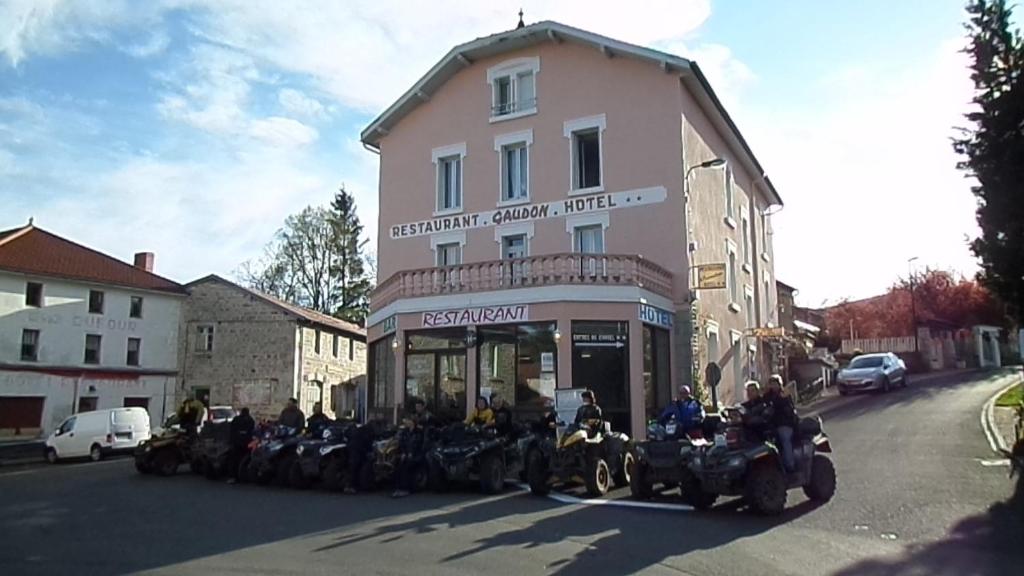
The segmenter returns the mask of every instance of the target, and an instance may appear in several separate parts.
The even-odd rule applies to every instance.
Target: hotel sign
[[[658,326],[669,329],[673,327],[674,314],[666,310],[647,304],[641,303],[639,306],[639,318],[642,322]]]
[[[659,203],[667,198],[666,187],[656,187],[611,193],[598,194],[545,203],[532,204],[483,212],[453,215],[391,226],[389,235],[393,239],[411,238],[437,233],[494,226],[511,223],[534,221],[564,216],[612,210]]]
[[[528,320],[529,305],[506,305],[455,309],[423,313],[422,322],[423,327],[430,328],[492,324],[519,322]]]

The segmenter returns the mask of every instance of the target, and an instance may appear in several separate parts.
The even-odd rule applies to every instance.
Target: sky
[[[21,226],[33,217],[38,226],[128,261],[136,251],[155,251],[157,272],[183,283],[211,273],[231,275],[243,261],[258,257],[286,216],[308,205],[326,204],[341,184],[354,194],[372,247],[377,225],[377,156],[363,149],[358,133],[456,44],[515,27],[519,5],[505,2],[461,2],[198,0],[0,0],[0,229]],[[777,278],[798,288],[797,303],[808,306],[882,293],[912,266],[951,269],[970,276],[978,269],[966,241],[977,234],[975,202],[950,145],[973,94],[964,53],[963,0],[802,0],[661,0],[622,2],[583,0],[522,1],[526,23],[551,20],[690,58],[701,66],[783,198],[786,206],[772,218]]]

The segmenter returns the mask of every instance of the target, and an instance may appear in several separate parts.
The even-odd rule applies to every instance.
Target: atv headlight
[[[144,448],[144,452],[150,452],[152,449],[152,445],[147,444]]]
[[[296,448],[296,454],[300,456],[302,455],[305,449],[305,446],[300,444]]]
[[[736,455],[729,458],[726,462],[726,466],[731,467],[740,467],[744,465],[745,461],[744,457],[740,455]]]

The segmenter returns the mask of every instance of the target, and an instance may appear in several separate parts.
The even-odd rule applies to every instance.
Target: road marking
[[[998,431],[994,419],[994,405],[997,399],[1004,393],[1019,384],[1019,376],[1015,375],[1013,377],[1014,381],[1008,385],[1002,388],[989,399],[985,404],[981,413],[981,424],[992,451],[1001,455],[1009,451],[1002,436]]]
[[[1009,467],[1011,464],[1010,459],[978,459],[979,463],[984,467]]]
[[[552,492],[546,496],[550,499],[560,503],[578,505],[587,505],[614,506],[628,508],[651,509],[674,511],[694,511],[693,507],[688,505],[680,504],[635,501],[631,500],[615,500],[599,498],[581,498],[562,493]],[[529,485],[520,483],[512,483],[517,487],[526,492],[530,492]]]

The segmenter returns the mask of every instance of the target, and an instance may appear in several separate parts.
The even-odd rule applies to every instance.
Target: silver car
[[[903,361],[893,353],[878,353],[858,356],[853,359],[848,366],[840,371],[837,380],[840,395],[845,395],[854,391],[880,390],[887,393],[895,386],[905,387],[907,383],[906,378],[906,367]]]

